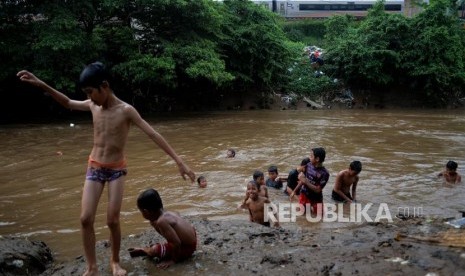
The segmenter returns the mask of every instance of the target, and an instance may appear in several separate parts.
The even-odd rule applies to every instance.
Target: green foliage
[[[1,1],[0,6],[0,82],[6,79],[10,76],[14,76],[19,69],[21,69],[21,65],[26,63],[31,60],[30,46],[34,38],[32,35],[32,27],[30,23],[33,19],[31,12],[35,6],[29,4],[22,1],[21,2],[9,1]]]
[[[432,102],[443,104],[447,104],[449,100],[459,97],[463,92],[463,88],[465,84],[465,57],[464,53],[465,41],[464,37],[465,33],[463,29],[461,29],[456,15],[446,11],[456,9],[449,1],[442,0],[438,0],[431,3],[424,11],[410,21],[412,33],[417,29],[416,35],[405,41],[405,50],[402,59],[403,68],[407,73],[409,77],[412,90],[422,93]]]
[[[151,90],[159,86],[163,90],[182,89],[200,81],[205,81],[217,86],[221,86],[233,79],[232,75],[225,70],[225,63],[220,54],[216,41],[220,35],[219,31],[221,19],[212,2],[202,0],[198,1],[176,0],[167,1],[141,0],[136,2],[137,12],[133,14],[136,42],[140,51],[131,53],[127,57],[127,61],[123,61],[115,67],[115,71],[121,74],[124,79],[133,83],[134,89]],[[139,72],[146,70],[146,65],[151,71],[143,74]]]
[[[405,20],[402,16],[393,14],[388,14],[384,12],[384,2],[377,2],[366,18],[359,24],[354,24],[352,19],[348,17],[337,17],[329,21],[327,26],[328,28],[327,39],[331,42],[326,55],[327,62],[335,66],[335,74],[346,81],[347,84],[353,86],[359,85],[370,88],[379,88],[391,84],[394,80],[393,72],[398,70],[400,57],[399,56],[399,40],[402,36],[402,32],[406,30],[406,24]]]
[[[411,19],[397,14],[389,14],[384,12],[383,2],[378,2],[363,21],[356,25],[349,17],[335,17],[328,20],[326,38],[329,44],[325,58],[331,73],[344,80],[347,85],[366,89],[370,88],[381,93],[385,93],[393,86],[398,87],[405,86],[418,96],[424,96],[431,105],[444,105],[451,97],[456,99],[462,96],[465,82],[464,55],[464,30],[460,28],[455,12],[449,12],[455,10],[447,0],[437,0],[426,6],[423,12]]]
[[[116,75],[115,80],[122,80],[113,86],[124,92],[120,96],[131,99],[139,98],[154,99],[156,93],[178,95],[192,91],[194,95],[212,93],[226,87],[232,90],[240,88],[246,91],[283,85],[287,77],[286,72],[290,59],[289,43],[282,30],[280,17],[246,0],[218,2],[209,0],[165,0],[43,1],[26,0],[1,2],[1,45],[2,69],[0,73],[0,83],[22,68],[27,68],[53,86],[67,93],[76,91],[75,82],[84,65],[99,60],[108,65]]]
[[[349,29],[353,29],[357,27],[355,24],[355,17],[348,15],[343,15],[339,16],[335,16],[328,18],[325,22],[325,38],[330,41],[335,41],[342,38]]]
[[[205,79],[219,86],[223,85],[233,80],[234,79],[233,75],[225,71],[225,62],[221,58],[219,54],[215,51],[216,47],[216,43],[205,39],[203,39],[187,45],[175,44],[166,51],[168,53],[172,52],[173,55],[179,56],[178,61],[178,67],[185,73],[187,77],[194,80],[199,79]]]
[[[300,20],[284,22],[283,26],[283,30],[288,38],[292,41],[305,43],[303,44],[307,45],[318,45],[324,48],[325,46],[323,38],[326,32],[325,20],[320,20],[307,19],[303,20]]]
[[[224,36],[220,43],[223,55],[227,56],[226,67],[236,78],[236,87],[245,87],[245,89],[251,89],[255,88],[259,90],[270,87],[277,83],[281,82],[286,76],[287,65],[291,62],[291,52],[286,43],[287,40],[280,24],[281,18],[260,6],[254,4],[249,1],[243,0],[232,1],[227,0],[223,2],[224,14],[224,21],[222,28]]]
[[[288,42],[288,46],[291,50],[294,56],[296,57],[292,63],[288,68],[288,80],[285,87],[283,88],[283,92],[290,94],[296,94],[302,96],[318,97],[318,96],[338,89],[337,84],[333,81],[331,77],[323,74],[321,76],[317,74],[315,69],[311,67],[310,60],[303,50],[305,44]]]
[[[141,54],[137,56],[132,56],[131,60],[114,66],[113,70],[118,73],[123,77],[123,80],[130,82],[134,87],[138,87],[142,82],[154,85],[157,84],[165,85],[169,87],[175,85],[175,63],[173,59],[169,57],[154,57],[153,55],[145,54]]]
[[[385,13],[383,3],[379,2],[364,20],[358,21],[349,16],[338,16],[325,20],[285,22],[281,17],[248,0],[226,0],[222,2],[207,0],[164,0],[44,1],[25,0],[21,1],[1,1],[0,6],[0,87],[5,90],[14,83],[14,73],[23,68],[31,70],[44,80],[67,93],[74,92],[76,79],[84,65],[97,60],[107,63],[122,82],[114,86],[123,88],[123,98],[156,99],[159,94],[184,97],[190,93],[191,100],[200,95],[208,97],[223,90],[240,91],[275,91],[281,89],[303,95],[313,95],[333,90],[335,85],[328,76],[341,79],[348,85],[385,91],[392,86],[406,85],[414,93],[426,96],[433,101],[445,103],[448,99],[462,97],[465,80],[465,35],[455,13],[455,6],[447,0],[436,0],[425,6],[425,11],[412,18]],[[303,45],[317,45],[325,49],[325,65],[321,70],[326,74],[316,79],[308,63],[300,64]]]

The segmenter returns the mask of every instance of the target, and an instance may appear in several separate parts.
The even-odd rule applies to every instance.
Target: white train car
[[[366,16],[368,9],[372,8],[376,1],[377,0],[356,0],[352,1],[330,0],[289,0],[285,1],[279,0],[252,0],[252,2],[262,6],[289,19],[310,18],[324,18],[336,15],[350,14],[359,17]],[[386,12],[395,13],[404,13],[404,0],[386,0],[384,4]]]

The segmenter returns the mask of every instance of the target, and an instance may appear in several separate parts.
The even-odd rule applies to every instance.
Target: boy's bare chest
[[[123,113],[119,111],[98,110],[93,113],[93,120],[94,130],[98,133],[104,135],[112,135],[123,134],[127,132],[129,127],[128,119]]]
[[[259,199],[255,200],[252,200],[249,204],[249,209],[254,212],[263,211],[264,207],[264,201],[263,201]]]
[[[344,175],[342,179],[344,181],[342,181],[343,183],[342,184],[346,186],[350,186],[351,185],[355,182],[356,178],[355,176],[345,175]]]

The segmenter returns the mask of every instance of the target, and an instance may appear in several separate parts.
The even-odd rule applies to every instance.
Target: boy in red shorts
[[[317,211],[320,212],[322,217],[323,213],[323,198],[322,191],[328,181],[330,175],[327,169],[323,165],[325,158],[326,153],[324,148],[312,148],[310,155],[310,163],[308,163],[305,173],[301,172],[298,177],[299,183],[290,196],[291,200],[296,192],[300,190],[299,203],[306,207],[309,203],[311,210],[312,215],[317,213]]]
[[[150,221],[155,230],[168,241],[163,244],[159,243],[143,248],[128,248],[131,257],[144,256],[157,257],[162,261],[157,267],[164,269],[175,263],[186,259],[192,256],[196,249],[197,241],[196,232],[194,228],[188,221],[184,219],[177,213],[164,210],[161,198],[155,189],[149,189],[140,194],[137,200],[137,205],[144,218]]]

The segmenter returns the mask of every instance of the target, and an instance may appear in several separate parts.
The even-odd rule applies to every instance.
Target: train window
[[[354,10],[361,11],[365,11],[373,7],[371,6],[373,5],[367,4],[360,4],[358,5],[354,5]]]
[[[300,11],[307,10],[317,10],[316,7],[316,5],[308,4],[299,4],[299,9]]]
[[[386,4],[385,6],[385,10],[388,11],[400,11],[402,10],[402,6],[399,4]]]
[[[311,10],[319,11],[323,10],[330,11],[328,10],[341,11],[365,11],[373,7],[373,5],[369,4],[347,4],[349,5],[339,4],[299,4],[299,11],[313,11]],[[391,7],[386,7],[386,10],[393,11],[400,11],[401,9],[401,5],[387,5]]]
[[[280,5],[280,14],[284,15],[285,13],[285,5],[286,4],[282,3]]]

